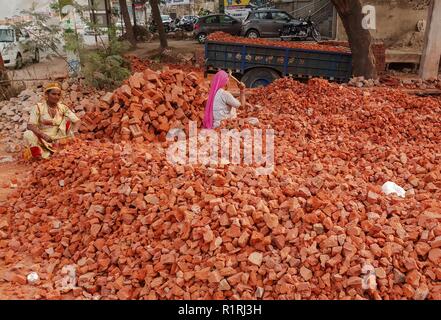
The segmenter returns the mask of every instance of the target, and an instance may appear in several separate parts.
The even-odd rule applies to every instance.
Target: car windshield
[[[12,42],[14,41],[14,37],[13,30],[9,29],[0,29],[0,42]]]
[[[292,20],[292,18],[288,13],[284,12],[273,12],[273,19],[279,20],[283,20],[287,19],[288,20]]]
[[[161,15],[161,18],[164,22],[164,20],[168,20],[171,18],[167,15]]]
[[[294,20],[294,18],[291,14],[284,12],[288,17],[289,19]]]

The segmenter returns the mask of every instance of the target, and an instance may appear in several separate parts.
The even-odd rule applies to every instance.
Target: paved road
[[[27,63],[22,69],[18,70],[11,69],[9,72],[10,79],[21,81],[16,81],[13,83],[23,83],[28,87],[37,84],[45,83],[47,80],[56,78],[67,77],[68,73],[67,64],[63,58],[57,57],[47,52],[41,54],[41,59],[40,63]],[[178,52],[184,53],[187,52],[193,52],[198,49],[203,49],[203,46],[199,44],[194,40],[179,40],[169,39],[169,46]],[[159,40],[155,40],[151,42],[138,44],[138,48],[129,52],[130,53],[143,57],[148,56],[148,53],[154,51],[159,48]],[[95,40],[94,36],[87,36],[86,42],[90,45],[93,45]],[[43,79],[41,80],[34,81],[34,79]]]
[[[43,83],[50,79],[53,79],[67,76],[67,63],[61,58],[48,58],[42,58],[40,62],[36,64],[32,63],[25,65],[22,69],[18,70],[9,70],[9,76],[11,80],[15,80],[14,83],[24,83],[27,87],[36,84]],[[42,80],[35,80],[40,79]]]

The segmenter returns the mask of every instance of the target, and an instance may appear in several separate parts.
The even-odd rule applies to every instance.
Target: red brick
[[[119,300],[130,300],[132,296],[132,287],[130,286],[126,286],[124,287],[118,291],[117,296]]]

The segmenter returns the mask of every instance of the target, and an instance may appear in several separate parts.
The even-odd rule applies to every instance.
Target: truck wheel
[[[257,68],[247,71],[241,80],[248,88],[253,88],[264,87],[270,84],[274,81],[280,78],[279,74],[273,70],[268,68]]]
[[[21,54],[19,53],[18,52],[16,59],[16,63],[15,68],[17,69],[21,69],[23,66],[23,59]]]
[[[260,36],[258,31],[254,29],[249,30],[246,34],[246,37],[249,38],[259,38]]]
[[[206,40],[207,36],[205,33],[200,33],[197,35],[197,39],[200,44],[204,44]]]

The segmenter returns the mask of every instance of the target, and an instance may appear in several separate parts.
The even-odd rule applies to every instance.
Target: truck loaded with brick
[[[288,76],[299,79],[322,78],[338,82],[347,82],[352,76],[352,55],[347,47],[317,44],[274,41],[263,39],[252,39],[236,37],[222,33],[212,33],[205,45],[205,56],[206,74],[215,72],[220,69],[229,71],[242,81],[249,88],[265,86],[279,78]]]

